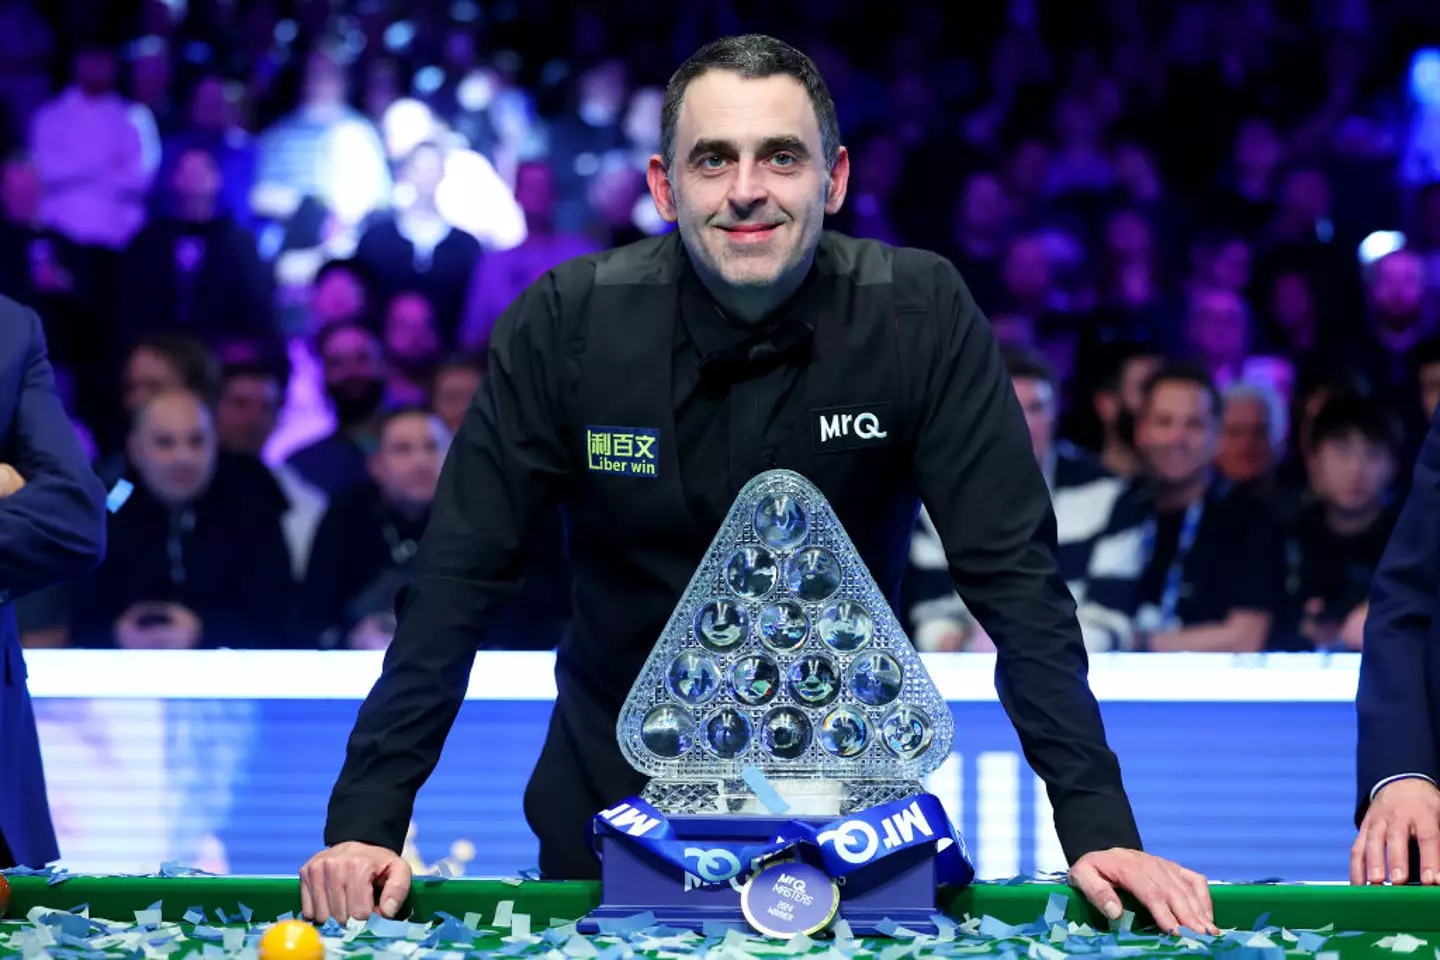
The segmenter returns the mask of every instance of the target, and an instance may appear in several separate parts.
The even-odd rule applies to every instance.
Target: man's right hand
[[[321,924],[332,917],[342,924],[349,918],[366,920],[375,912],[377,904],[376,887],[381,889],[378,897],[379,911],[386,918],[395,918],[409,893],[412,875],[409,865],[397,854],[387,848],[351,841],[332,846],[312,857],[300,870],[302,913],[305,918]]]
[[[1412,777],[1387,783],[1376,795],[1365,815],[1351,853],[1350,880],[1355,885],[1384,883],[1387,878],[1395,885],[1409,881],[1409,841],[1413,837],[1417,840],[1420,854],[1421,883],[1428,885],[1440,883],[1440,789],[1426,779]]]

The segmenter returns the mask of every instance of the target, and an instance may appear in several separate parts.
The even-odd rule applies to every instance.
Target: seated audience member
[[[483,359],[458,356],[442,363],[435,372],[430,393],[430,407],[452,432],[457,432],[484,378],[485,366]]]
[[[95,572],[77,583],[73,610],[75,639],[78,646],[170,649],[284,646],[293,586],[275,490],[256,485],[254,473],[220,456],[210,411],[200,397],[185,390],[169,390],[152,398],[137,412],[128,447],[135,488],[107,522],[107,558]]]
[[[1140,645],[1153,651],[1257,652],[1265,649],[1274,618],[1283,600],[1284,547],[1282,529],[1269,505],[1219,474],[1214,465],[1220,418],[1220,397],[1206,369],[1181,363],[1165,367],[1148,382],[1136,427],[1136,444],[1146,468],[1155,514],[1147,525],[1146,565],[1139,584],[1140,607],[1135,620]]]
[[[1142,472],[1143,466],[1134,447],[1134,431],[1135,419],[1142,401],[1145,384],[1164,362],[1164,356],[1152,348],[1125,349],[1117,348],[1091,401],[1101,426],[1100,454],[1103,465],[1110,473],[1127,478],[1134,478]]]
[[[1263,497],[1274,491],[1276,468],[1284,453],[1288,434],[1287,410],[1281,398],[1268,387],[1237,381],[1224,390],[1220,433],[1216,450],[1216,466],[1223,477]]]
[[[1393,505],[1389,487],[1395,475],[1400,432],[1392,417],[1372,398],[1350,394],[1332,399],[1318,413],[1312,429],[1313,452],[1308,462],[1312,497],[1289,537],[1287,591],[1294,632],[1291,648],[1301,650],[1359,650],[1362,645],[1371,583],[1396,522],[1398,508]]]
[[[397,592],[409,577],[410,566],[427,522],[451,435],[437,417],[422,408],[407,408],[386,414],[378,428],[378,444],[368,463],[370,481],[353,486],[332,500],[316,533],[302,599],[305,627],[319,635],[321,646],[376,650],[387,646],[395,628],[394,607]]]
[[[285,393],[285,374],[273,365],[258,361],[230,363],[224,368],[223,383],[216,409],[216,428],[221,452],[257,460],[275,426],[280,403]],[[282,521],[292,563],[292,572],[297,581],[303,580],[315,531],[326,507],[325,496],[319,489],[304,481],[294,469],[285,464],[267,466],[287,502]]]
[[[387,372],[385,398],[387,405],[394,407],[428,406],[434,372],[441,355],[441,341],[435,325],[435,313],[430,302],[420,293],[404,292],[395,296],[388,305],[383,326],[383,346]]]
[[[123,445],[138,410],[160,393],[176,390],[187,390],[199,396],[207,403],[213,402],[219,388],[220,370],[214,355],[199,342],[183,334],[161,333],[142,338],[130,351],[121,372],[119,429],[122,437],[101,439],[102,450]],[[116,450],[102,457],[95,468],[107,485],[122,477],[125,467],[124,450]]]
[[[1087,648],[1098,651],[1125,649],[1132,644],[1137,582],[1143,564],[1140,544],[1145,513],[1137,497],[1128,494],[1128,482],[1107,472],[1095,456],[1054,437],[1058,409],[1057,382],[1047,363],[1034,354],[1021,348],[1005,348],[1002,352],[1029,429],[1033,448],[1051,492],[1057,525],[1057,565],[1077,603]],[[927,514],[923,509],[912,544],[911,563],[905,587],[913,640],[921,650],[979,649],[988,645],[952,588],[943,546]]]
[[[209,152],[198,148],[186,151],[177,161],[169,187],[173,199],[168,216],[153,220],[140,230],[124,256],[117,314],[122,349],[129,346],[140,336],[160,330],[182,330],[214,347],[234,338],[278,337],[275,327],[273,282],[268,268],[259,257],[253,237],[217,206],[222,185],[216,161]]]
[[[292,454],[287,462],[303,479],[320,490],[330,499],[368,480],[367,457],[374,448],[378,416],[381,412],[385,386],[385,366],[379,339],[363,326],[351,323],[329,325],[317,337],[317,351],[322,364],[325,388],[333,411],[336,427],[330,434]]]

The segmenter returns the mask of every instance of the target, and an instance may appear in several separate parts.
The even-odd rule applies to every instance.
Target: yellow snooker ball
[[[322,939],[316,928],[308,922],[297,920],[285,920],[275,924],[261,938],[258,949],[260,960],[323,960],[324,948]]]

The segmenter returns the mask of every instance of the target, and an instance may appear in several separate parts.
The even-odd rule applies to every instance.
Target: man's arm
[[[2,459],[13,465],[27,482],[24,488],[0,502],[0,589],[11,599],[86,573],[99,564],[105,551],[105,492],[102,484],[86,461],[83,449],[57,395],[41,322],[34,312],[0,299],[0,325],[26,330],[27,342],[19,396]]]
[[[1440,419],[1433,422],[1415,464],[1413,483],[1372,582],[1357,692],[1357,824],[1363,820],[1377,784],[1409,774],[1438,780],[1436,736],[1431,724],[1430,672],[1436,668],[1436,646],[1432,640],[1434,606],[1440,593],[1440,540],[1434,519],[1440,515]]]
[[[475,655],[500,604],[521,586],[525,551],[533,529],[559,499],[560,488],[572,466],[564,441],[561,380],[564,340],[559,334],[560,303],[550,274],[519,297],[499,320],[490,357],[490,373],[453,442],[444,465],[429,522],[415,561],[416,577],[400,594],[398,629],[386,655],[383,673],[361,708],[348,746],[346,760],[330,802],[324,842],[360,841],[400,852],[417,792],[432,771],[464,697]]]
[[[1088,660],[1073,600],[1055,564],[1056,525],[1050,495],[1032,451],[1023,415],[990,327],[952,266],[937,267],[936,333],[930,358],[916,368],[928,370],[916,448],[916,466],[922,497],[943,540],[956,589],[997,646],[997,690],[1019,736],[1027,761],[1047,784],[1061,844],[1072,863],[1088,852],[1115,847],[1140,848],[1140,839],[1122,783],[1118,761],[1108,747],[1099,708],[1087,682]]]

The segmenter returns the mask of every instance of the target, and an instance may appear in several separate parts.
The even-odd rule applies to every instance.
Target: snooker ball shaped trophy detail
[[[743,775],[751,766],[761,773],[795,814],[832,818],[921,792],[921,780],[948,756],[954,734],[953,717],[826,499],[814,485],[796,473],[776,469],[757,476],[741,492],[629,694],[616,731],[627,762],[652,779],[642,797],[666,814],[762,814],[766,811]]]

